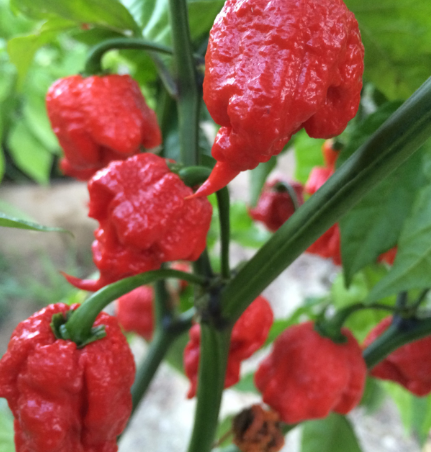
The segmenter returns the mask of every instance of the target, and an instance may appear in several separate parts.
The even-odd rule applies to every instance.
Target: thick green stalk
[[[220,228],[221,252],[221,274],[224,280],[228,280],[230,277],[229,246],[230,244],[230,202],[229,193],[227,187],[224,188],[216,192],[216,195],[218,204]]]
[[[391,116],[336,172],[323,187],[319,190],[302,206],[292,216],[238,273],[222,293],[222,314],[231,320],[236,320],[251,302],[285,269],[320,236],[360,200],[364,195],[404,162],[431,136],[431,78]]]
[[[167,278],[176,278],[196,284],[205,285],[207,280],[201,276],[170,269],[151,271],[132,277],[124,279],[103,288],[91,296],[72,314],[70,318],[63,327],[66,331],[69,338],[78,344],[84,343],[91,334],[91,329],[98,314],[111,302],[121,296],[142,285],[149,284]]]
[[[201,323],[201,336],[200,351],[199,374],[197,392],[197,402],[193,432],[189,446],[188,452],[209,452],[212,448],[216,432],[221,401],[224,385],[231,331],[230,329],[220,331],[204,323]]]
[[[372,368],[381,361],[389,354],[398,348],[406,344],[431,335],[431,318],[426,319],[414,320],[401,320],[400,325],[393,324],[368,347],[364,350],[363,355],[368,368]]]
[[[170,21],[172,33],[173,49],[173,58],[178,90],[177,100],[178,102],[178,113],[181,156],[181,162],[188,166],[199,164],[199,152],[198,139],[199,117],[200,98],[189,30],[187,5],[185,0],[169,0],[169,5]]]

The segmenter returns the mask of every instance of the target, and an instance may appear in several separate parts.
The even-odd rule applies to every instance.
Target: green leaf
[[[296,162],[295,173],[295,179],[302,183],[306,182],[313,167],[318,166],[323,166],[324,162],[322,151],[322,146],[325,140],[310,138],[303,129],[295,135],[294,140],[295,162]]]
[[[39,31],[34,34],[12,38],[8,43],[7,49],[11,62],[16,66],[18,73],[18,89],[22,88],[25,77],[37,50],[41,47],[53,41],[59,33],[74,27],[74,23],[60,18],[56,18],[47,21],[40,29]]]
[[[367,301],[373,301],[378,300],[388,295],[406,290],[415,289],[423,289],[431,287],[431,185],[428,185],[419,192],[411,213],[405,222],[399,239],[397,256],[390,272],[374,287],[369,296]]]
[[[136,23],[126,7],[116,0],[11,0],[11,7],[29,17],[38,19],[59,16],[63,18],[74,22],[80,24],[84,23],[97,25],[121,31],[135,32],[139,29]]]
[[[255,206],[256,205],[262,190],[267,178],[271,172],[275,167],[277,163],[277,157],[273,156],[269,161],[259,164],[254,170],[249,171],[250,187],[251,187],[250,194],[250,206]]]
[[[191,35],[192,39],[196,39],[208,32],[211,28],[218,13],[219,13],[225,2],[224,0],[188,0],[189,24],[190,22]]]
[[[369,263],[375,262],[380,254],[395,246],[406,218],[410,212],[416,193],[426,183],[422,170],[425,149],[417,153],[371,191],[353,208],[340,220],[343,269],[347,284],[350,284],[354,274]],[[340,155],[341,162],[351,155],[398,107],[400,103],[389,103],[365,119],[354,131],[349,142]]]
[[[224,447],[230,445],[232,442],[233,437],[232,428],[232,424],[234,415],[227,415],[218,425],[216,435],[216,442],[219,447]]]
[[[49,177],[52,161],[52,157],[48,150],[34,137],[23,122],[18,122],[11,131],[8,140],[9,151],[15,163],[22,171],[41,184],[47,184],[49,181]]]
[[[431,29],[430,25],[431,11],[431,2],[427,0],[417,0],[413,2],[409,0],[381,0],[377,2],[373,0],[346,0],[345,2],[349,9],[353,11],[358,21],[365,50],[365,79],[373,82],[389,99],[406,98],[410,95],[428,78],[431,71],[431,54],[428,49],[431,41]]]
[[[14,452],[15,450],[14,440],[13,417],[10,411],[7,406],[6,401],[0,398],[0,450],[3,452]]]
[[[371,377],[367,377],[363,395],[360,403],[360,407],[365,408],[367,414],[370,415],[377,411],[381,406],[385,398],[385,394],[383,389],[377,379]]]
[[[301,452],[361,452],[362,450],[359,444],[353,429],[348,419],[344,416],[332,412],[326,419],[309,421],[304,423],[301,442]]]
[[[0,212],[0,227],[5,227],[21,229],[36,231],[45,232],[65,232],[71,235],[71,232],[59,227],[50,227],[41,225],[36,223],[21,219],[15,218]]]

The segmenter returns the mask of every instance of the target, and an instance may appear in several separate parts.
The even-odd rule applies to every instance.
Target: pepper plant
[[[188,397],[197,396],[196,414],[187,452],[281,450],[284,434],[312,418],[344,433],[341,449],[361,450],[345,415],[362,400],[367,374],[395,381],[417,395],[428,395],[430,359],[423,341],[431,334],[431,318],[425,310],[431,285],[430,186],[431,88],[427,17],[430,7],[426,0],[418,1],[423,11],[408,9],[401,0],[386,1],[383,10],[376,10],[370,0],[281,1],[253,0],[142,0],[76,1],[10,0],[11,11],[38,27],[32,35],[10,37],[0,63],[12,67],[7,96],[0,92],[2,111],[16,107],[14,101],[29,102],[22,93],[39,49],[65,48],[79,42],[89,46],[84,65],[65,70],[48,91],[46,102],[50,123],[64,153],[59,164],[66,175],[89,181],[89,215],[99,222],[92,251],[100,275],[98,279],[82,280],[65,274],[70,284],[93,293],[79,306],[51,305],[19,325],[0,364],[0,396],[6,398],[15,417],[16,451],[116,449],[115,441],[146,392],[161,362],[178,339],[188,332],[190,339],[184,351],[185,374],[192,381]],[[289,318],[275,320],[262,292],[305,251],[331,259],[341,269],[328,296],[310,306],[306,302]],[[139,315],[154,316],[154,332],[144,333],[150,345],[129,389],[134,371],[128,351],[122,351],[128,366],[89,365],[84,355],[105,362],[119,342],[101,311],[116,298],[137,300],[136,290],[151,283],[154,288],[154,306]],[[233,217],[239,206],[231,203],[227,185],[241,171],[251,172],[250,214],[273,232],[249,260],[232,269],[229,252],[231,240],[242,241]],[[237,415],[224,441],[216,438],[223,389],[239,382],[241,362],[263,346],[276,342],[256,372],[255,383],[267,407],[254,406]],[[53,404],[50,423],[32,401],[59,397],[47,370],[62,346],[69,351],[67,363],[77,362],[82,370],[73,388],[66,387],[74,422],[64,422],[57,437],[50,426],[68,411],[56,412]],[[110,405],[98,395],[105,376],[121,388],[122,421],[111,427]],[[270,181],[270,174],[282,152],[296,152],[296,181]],[[19,155],[19,133],[10,130],[6,114],[2,114],[4,155]],[[0,226],[48,231],[53,229],[0,214]],[[259,207],[258,198],[271,200],[270,189],[288,204],[272,219],[274,208]],[[319,424],[305,424],[302,442],[303,452],[318,450],[309,440]],[[37,367],[35,336],[53,351]],[[385,29],[396,24],[407,31],[408,38],[395,42]],[[373,327],[386,316],[385,330],[367,339],[363,352],[359,344]],[[207,237],[213,206],[218,220],[209,234],[218,233],[219,251]],[[200,126],[209,121],[218,131],[212,147]],[[42,143],[47,120],[31,136]],[[191,267],[173,267],[176,260],[190,261]],[[121,394],[104,387],[107,399]],[[419,433],[423,439],[431,425],[423,424]],[[36,319],[50,317],[39,331]],[[180,280],[173,294],[169,280]],[[179,294],[188,282],[188,296]],[[23,396],[29,386],[33,398]],[[422,360],[405,364],[406,358]],[[215,193],[211,202],[205,196]]]

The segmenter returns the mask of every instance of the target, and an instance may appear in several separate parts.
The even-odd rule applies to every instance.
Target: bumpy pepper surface
[[[84,290],[95,291],[108,284],[123,278],[159,268],[163,262],[182,260],[196,261],[206,246],[206,237],[211,221],[212,207],[206,198],[184,199],[191,196],[193,191],[182,182],[178,175],[171,172],[163,158],[147,153],[142,153],[126,160],[113,162],[106,168],[96,173],[87,185],[90,195],[89,216],[99,221],[100,226],[96,231],[92,248],[94,261],[100,272],[99,281],[83,280],[65,275],[70,283]]]
[[[150,149],[161,144],[161,134],[154,111],[148,107],[136,81],[127,75],[113,75],[84,77],[76,75],[58,80],[50,87],[46,97],[47,112],[53,129],[66,156],[61,160],[60,166],[64,173],[82,180],[88,180],[95,172],[114,160],[123,160],[140,152],[141,146]]]
[[[240,377],[240,365],[242,361],[248,358],[261,347],[262,347],[266,339],[273,321],[273,313],[269,303],[264,297],[260,296],[253,301],[240,317],[233,327],[229,350],[227,368],[224,387],[227,388],[237,383]],[[200,352],[200,325],[196,324],[189,331],[190,338],[184,350],[184,366],[185,372],[190,381],[191,385],[187,397],[191,398],[195,396],[197,388],[198,373]]]
[[[431,336],[410,343],[403,346],[391,353],[382,361],[372,368],[371,375],[380,379],[393,381],[398,383],[417,396],[425,396],[431,392]],[[392,317],[387,317],[380,322],[369,334],[364,342],[364,347],[368,346],[378,338],[390,325],[392,321]]]
[[[50,325],[53,314],[69,312],[70,306],[59,304],[50,305],[19,324],[13,332],[7,351],[0,362],[0,397],[6,398],[14,416],[15,442],[17,452],[117,452],[116,438],[125,427],[131,412],[132,404],[130,391],[135,375],[135,366],[132,354],[115,318],[102,312],[93,325],[105,325],[106,336],[79,349],[74,342],[58,339],[53,334]]]
[[[123,329],[127,332],[133,332],[141,336],[147,340],[151,340],[154,329],[154,314],[153,310],[154,296],[154,290],[152,286],[141,286],[122,296],[116,301],[116,316]]]
[[[306,322],[289,328],[278,337],[274,343],[270,355],[260,364],[255,375],[255,385],[263,395],[263,401],[280,414],[281,419],[289,425],[306,420],[325,417],[332,411],[342,414],[346,414],[358,404],[362,395],[367,371],[360,346],[349,330],[343,328],[342,332],[348,341],[344,343],[336,343],[326,337],[321,336],[314,328],[314,323]]]
[[[249,209],[249,213],[252,219],[261,222],[273,233],[277,230],[292,216],[296,209],[295,204],[286,188],[283,185],[283,181],[277,180],[265,185],[255,208]],[[303,205],[303,194],[304,188],[301,183],[294,182],[289,184],[295,193],[298,206]]]
[[[261,162],[265,162],[280,152],[294,133],[304,128],[312,138],[329,138],[340,134],[356,113],[359,105],[362,80],[364,51],[356,19],[341,0],[227,0],[212,27],[205,62],[204,100],[214,121],[221,126],[212,148],[212,155],[218,162],[206,183],[198,190],[197,195],[207,195],[223,187],[241,171],[255,168]]]

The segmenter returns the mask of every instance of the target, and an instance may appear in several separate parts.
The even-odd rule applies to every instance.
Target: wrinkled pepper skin
[[[288,191],[281,185],[279,179],[265,185],[255,208],[249,209],[249,213],[252,219],[263,223],[270,232],[275,232],[292,216],[295,211],[295,205]],[[301,183],[294,182],[289,184],[293,188],[299,206],[303,204],[303,194],[304,188]]]
[[[227,367],[224,387],[227,388],[232,386],[238,382],[240,378],[240,365],[242,361],[248,358],[260,348],[263,346],[273,322],[273,313],[270,304],[263,296],[259,296],[253,301],[240,317],[233,327],[229,349]],[[186,346],[184,352],[184,368],[191,385],[187,397],[191,398],[195,396],[197,388],[198,374],[200,351],[200,324],[195,324],[189,331],[189,341]]]
[[[207,233],[211,223],[212,207],[206,198],[184,199],[192,195],[193,191],[182,182],[178,175],[171,172],[163,158],[147,153],[143,153],[122,161],[111,162],[109,166],[95,174],[88,184],[90,197],[89,208],[89,217],[96,219],[99,224],[92,247],[94,263],[100,271],[99,281],[83,280],[65,275],[70,283],[83,290],[95,291],[106,285],[123,278],[159,268],[163,262],[182,260],[195,261],[205,249]]]
[[[212,155],[218,162],[208,180],[198,191],[196,195],[208,195],[223,187],[241,171],[252,169],[280,152],[293,134],[304,128],[312,138],[329,138],[339,135],[356,113],[359,105],[362,80],[364,51],[356,19],[341,0],[227,0],[212,27],[205,61],[204,100],[214,121],[221,126],[212,148]]]
[[[382,361],[372,368],[371,375],[380,379],[393,381],[401,385],[416,396],[425,396],[431,392],[431,336],[429,336],[402,346],[390,354]],[[392,317],[386,317],[369,333],[364,342],[364,347],[368,346],[376,340],[390,325],[392,321]]]
[[[132,409],[132,403],[130,390],[135,377],[135,366],[133,356],[115,318],[103,312],[97,318],[94,325],[105,325],[106,336],[79,349],[74,342],[58,339],[53,334],[50,325],[53,314],[69,312],[70,306],[60,303],[50,305],[19,324],[13,332],[7,351],[0,362],[0,397],[6,398],[14,416],[15,442],[17,452],[117,452],[116,438],[125,428]]]
[[[348,341],[344,343],[335,343],[331,339],[322,336],[315,330],[313,322],[307,322],[290,327],[275,340],[271,353],[259,366],[255,374],[255,385],[263,395],[263,401],[278,413],[283,421],[289,424],[293,424],[310,419],[324,418],[332,411],[342,414],[346,414],[358,404],[363,392],[367,368],[362,357],[361,348],[349,330],[343,328],[342,332]]]
[[[154,299],[154,290],[152,286],[141,286],[122,296],[116,301],[116,310],[115,314],[124,331],[129,332],[133,332],[141,336],[148,341],[151,340],[154,329],[154,311],[153,307]]]
[[[140,152],[141,146],[150,149],[161,144],[161,134],[154,111],[148,107],[137,82],[127,75],[115,75],[83,77],[79,74],[58,80],[50,87],[46,97],[47,112],[53,129],[65,154],[59,165],[65,174],[86,181],[98,170],[115,160],[123,160]]]

